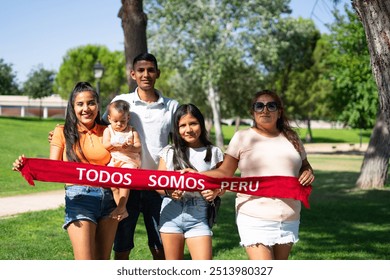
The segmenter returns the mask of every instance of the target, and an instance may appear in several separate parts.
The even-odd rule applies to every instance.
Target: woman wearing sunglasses
[[[236,132],[232,138],[225,153],[225,158],[221,166],[214,170],[203,172],[203,174],[214,177],[232,177],[238,167],[241,173],[241,177],[264,176],[295,176],[303,186],[310,185],[314,180],[313,171],[307,159],[305,149],[297,134],[291,127],[285,115],[280,97],[275,92],[264,90],[255,94],[251,102],[250,112],[254,121],[253,127]],[[288,259],[292,247],[298,240],[298,235],[300,219],[301,201],[290,198],[262,197],[238,193],[236,199],[236,221],[240,237],[240,244],[245,248],[249,259],[280,259],[284,260]]]

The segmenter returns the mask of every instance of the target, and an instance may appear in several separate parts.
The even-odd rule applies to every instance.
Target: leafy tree
[[[331,26],[332,32],[330,36],[332,49],[327,58],[328,62],[331,66],[329,74],[333,81],[333,94],[330,99],[333,110],[339,113],[338,120],[354,128],[360,128],[364,129],[373,127],[378,109],[378,100],[376,87],[372,72],[370,65],[370,58],[368,50],[363,27],[353,11],[346,9],[347,20],[343,17],[337,17],[336,23]]]
[[[315,27],[313,21],[300,18],[296,19],[288,17],[274,23],[273,28],[268,29],[266,35],[262,36],[261,41],[261,46],[256,49],[254,53],[258,60],[263,62],[264,67],[267,74],[266,78],[267,88],[272,88],[281,94],[286,105],[287,111],[290,116],[297,120],[307,120],[309,140],[312,138],[311,125],[310,121],[314,117],[318,116],[316,108],[319,100],[323,91],[318,89],[316,81],[318,80],[320,73],[314,54],[320,35],[319,31]],[[266,46],[273,46],[268,48]]]
[[[87,81],[93,84],[98,83],[94,77],[93,65],[98,61],[104,66],[105,70],[100,82],[101,105],[104,106],[117,94],[123,92],[127,92],[128,88],[126,84],[125,63],[123,53],[118,51],[110,52],[107,47],[103,46],[90,45],[86,45],[69,50],[64,57],[58,73],[55,79],[54,86],[55,91],[64,98],[67,99],[75,84],[80,81]]]
[[[315,27],[313,20],[298,18],[286,17],[274,22],[262,33],[255,37],[257,41],[248,40],[252,47],[252,54],[264,69],[267,74],[267,79],[268,87],[272,88],[284,96],[290,82],[290,77],[293,72],[301,72],[310,68],[314,65],[313,56],[317,41],[320,37],[320,33]]]
[[[390,129],[390,63],[389,51],[390,31],[390,1],[372,0],[373,1],[357,0],[353,0],[352,4],[364,28],[370,56],[370,60],[377,87],[380,107],[376,124],[367,150],[364,158],[360,176],[357,182],[357,186],[363,189],[372,188],[383,188],[387,178],[389,158],[390,156],[390,139],[389,135]]]
[[[340,111],[334,109],[333,104],[329,100],[333,94],[333,82],[334,78],[331,74],[332,66],[329,60],[327,59],[332,50],[332,42],[330,36],[331,35],[323,34],[317,42],[313,55],[314,65],[310,69],[311,74],[313,79],[310,85],[310,99],[316,104],[311,112],[313,118],[332,121],[337,121]]]
[[[224,91],[229,91],[228,80],[235,79],[236,70],[251,69],[241,62],[246,62],[250,56],[250,47],[248,38],[252,38],[254,43],[270,21],[278,21],[284,12],[291,12],[288,8],[288,0],[271,1],[267,0],[230,1],[220,0],[207,1],[173,0],[155,0],[148,5],[149,19],[152,23],[151,37],[152,47],[160,49],[159,53],[165,52],[166,60],[170,62],[170,66],[178,69],[177,73],[184,78],[190,77],[190,80],[186,80],[191,86],[186,93],[192,97],[207,101],[212,115],[216,136],[216,145],[223,146],[223,136],[221,126],[221,101],[226,96],[237,96],[237,88],[229,94]],[[247,88],[247,82],[244,78],[239,84],[239,88]],[[235,69],[234,65],[240,66]]]
[[[289,106],[286,106],[288,115],[295,120],[304,120],[307,124],[306,142],[311,142],[313,135],[311,128],[311,120],[320,119],[334,120],[335,118],[331,113],[332,111],[328,104],[329,104],[328,98],[332,91],[332,83],[328,78],[327,72],[328,70],[324,57],[327,53],[328,49],[327,44],[326,36],[325,36],[319,40],[313,53],[313,59],[314,63],[310,68],[304,69],[301,71],[293,71],[290,75],[290,80],[287,91],[285,93],[285,99]]]
[[[222,95],[220,102],[219,101],[221,113],[226,118],[236,117],[238,123],[241,118],[246,118],[250,117],[249,112],[249,101],[255,92],[262,88],[264,79],[256,67],[245,64],[242,59],[236,61],[232,59],[225,62],[221,76],[225,77],[219,81],[218,88]],[[161,77],[157,80],[156,87],[161,90],[167,95],[175,98],[181,103],[192,103],[197,105],[205,116],[206,120],[210,125],[208,128],[212,127],[212,111],[208,101],[206,99],[202,85],[198,82],[203,74],[184,67],[178,67],[178,65],[174,68],[170,67],[172,63],[164,59],[164,53],[156,52],[160,59]],[[245,86],[242,85],[245,81]]]
[[[44,69],[41,65],[36,68],[29,73],[27,81],[23,85],[23,91],[24,95],[27,95],[34,99],[40,99],[40,119],[42,116],[42,98],[49,96],[53,93],[53,84],[55,73],[54,71]]]
[[[12,67],[12,64],[6,64],[3,59],[0,58],[0,95],[19,95],[20,91],[16,82],[16,75],[17,74],[13,73]]]
[[[27,81],[23,85],[23,91],[24,95],[27,95],[35,99],[40,99],[44,97],[50,96],[53,92],[53,84],[55,75],[54,71],[44,69],[41,65],[29,73]]]

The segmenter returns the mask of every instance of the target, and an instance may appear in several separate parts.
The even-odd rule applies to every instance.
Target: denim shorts
[[[295,243],[299,241],[298,235],[300,220],[290,221],[265,221],[255,217],[249,216],[238,212],[236,219],[239,235],[241,240],[240,243],[241,246],[249,246],[258,244],[262,244],[266,246],[272,246],[276,244],[280,244]]]
[[[208,225],[207,214],[208,202],[201,197],[183,198],[180,200],[174,200],[168,197],[164,197],[161,209],[160,220],[160,233],[183,233],[185,238],[201,236],[212,236],[212,232]]]
[[[142,212],[145,226],[148,237],[148,247],[156,249],[162,249],[162,242],[159,233],[158,228],[162,198],[156,191],[142,190],[131,190],[130,193],[127,204],[127,209],[129,216],[118,224],[118,228],[116,234],[113,248],[115,252],[123,252],[132,250],[134,247],[134,236],[135,230],[140,213]]]
[[[80,220],[87,220],[97,224],[100,219],[108,217],[112,211],[116,208],[116,206],[111,189],[76,185],[69,186],[65,186],[65,221],[63,228],[65,229],[73,222]]]

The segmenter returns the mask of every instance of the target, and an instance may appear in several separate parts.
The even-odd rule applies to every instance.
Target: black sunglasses
[[[263,112],[263,111],[266,106],[269,112],[274,112],[278,110],[278,106],[276,102],[269,102],[265,104],[262,102],[255,102],[253,105],[253,110],[256,112]]]

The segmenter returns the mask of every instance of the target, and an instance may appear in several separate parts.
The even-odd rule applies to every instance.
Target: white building
[[[65,118],[66,107],[67,105],[67,100],[62,99],[59,95],[53,95],[39,99],[33,99],[28,96],[12,95],[0,95],[0,116],[5,116],[28,117],[33,116],[45,118]]]

